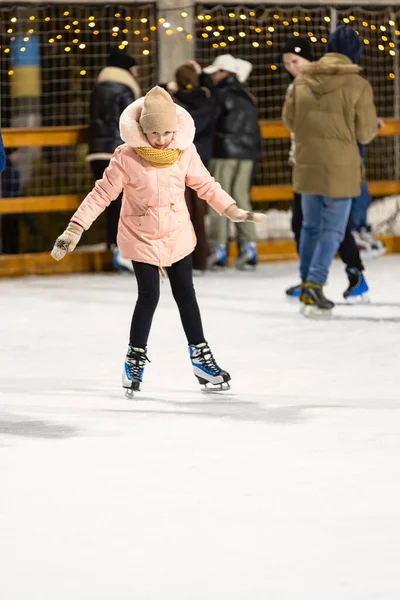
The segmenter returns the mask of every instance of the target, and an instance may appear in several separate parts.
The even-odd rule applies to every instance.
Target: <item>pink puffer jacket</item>
[[[136,153],[133,147],[146,147],[150,146],[139,125],[139,120],[143,104],[143,97],[126,108],[120,119],[121,136],[125,143],[117,149],[101,180],[97,181],[93,191],[87,196],[71,219],[87,230],[106,207],[124,190],[117,240],[119,250],[124,258],[164,267],[169,266],[190,254],[196,245],[196,239],[185,200],[185,185],[191,187],[221,215],[234,201],[211,176],[202,163],[193,143],[195,131],[193,119],[183,108],[176,106],[178,117],[178,129],[169,148],[176,148],[184,151],[179,160],[171,167],[163,168],[154,167]]]

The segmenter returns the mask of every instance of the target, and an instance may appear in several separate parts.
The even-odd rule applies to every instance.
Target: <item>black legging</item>
[[[355,268],[362,271],[364,267],[360,257],[360,253],[351,231],[351,223],[349,218],[344,238],[338,250],[339,255],[344,264],[350,268]],[[292,206],[292,230],[295,236],[297,251],[299,254],[299,247],[300,235],[302,227],[303,217],[301,203],[301,194],[296,193],[294,196]]]
[[[178,306],[183,327],[189,344],[197,344],[205,341],[200,313],[192,280],[192,257],[190,255],[166,268],[174,298]],[[153,317],[159,300],[160,290],[160,276],[158,267],[149,264],[133,261],[133,264],[138,286],[138,298],[132,319],[130,335],[130,344],[135,347],[146,348]]]

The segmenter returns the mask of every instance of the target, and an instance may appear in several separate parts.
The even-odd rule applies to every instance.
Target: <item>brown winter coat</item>
[[[378,124],[371,85],[360,74],[361,69],[342,54],[329,53],[318,61],[305,66],[295,81],[283,108],[283,121],[295,136],[296,142],[296,159],[293,171],[293,188],[298,193],[317,194],[337,198],[350,198],[359,196],[361,188],[362,174],[362,165],[357,143],[368,144],[375,137]]]

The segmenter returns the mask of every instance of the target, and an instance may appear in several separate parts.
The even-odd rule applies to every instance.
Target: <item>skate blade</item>
[[[222,382],[224,383],[216,384],[207,383],[205,384],[201,384],[201,391],[207,393],[222,392],[229,391],[231,388],[228,382]]]
[[[129,400],[135,399],[134,398],[135,393],[133,389],[126,389],[125,392],[125,398],[127,398]]]
[[[315,306],[309,305],[303,305],[301,309],[301,313],[307,318],[313,319],[328,320],[332,318],[332,309],[321,309]]]
[[[300,296],[297,296],[285,295],[286,301],[287,302],[291,304],[298,304],[300,300]]]
[[[369,304],[370,302],[369,294],[365,293],[357,296],[352,296],[345,298],[346,305],[347,304],[353,305],[356,304]]]

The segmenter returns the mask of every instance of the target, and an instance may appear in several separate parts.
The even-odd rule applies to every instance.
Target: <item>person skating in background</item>
[[[210,77],[213,85],[212,92],[215,96],[218,104],[218,112],[213,149],[213,157],[210,163],[210,171],[225,191],[231,195],[242,209],[251,212],[250,187],[254,163],[261,155],[261,138],[255,101],[237,77],[238,67],[236,59],[230,54],[217,56],[212,65],[203,69],[203,73]],[[229,234],[228,224],[215,211],[211,210],[209,240],[211,251],[209,262],[210,267],[217,265],[224,266],[227,262],[227,249]],[[237,223],[237,239],[239,247],[239,256],[236,262],[237,268],[244,268],[248,265],[255,266],[257,262],[256,233],[254,222]]]
[[[352,199],[361,193],[361,160],[357,143],[368,144],[377,134],[377,119],[371,84],[360,75],[361,69],[358,65],[362,52],[362,45],[356,32],[350,27],[339,26],[328,41],[328,53],[318,61],[304,66],[294,82],[283,108],[283,121],[295,135],[296,145],[296,159],[293,169],[293,186],[295,191],[302,194],[303,224],[300,239],[300,272],[302,283],[301,299],[305,316],[329,316],[335,303],[325,298],[323,291],[332,261],[344,237],[350,213]]]
[[[101,179],[104,171],[107,167],[116,148],[123,143],[119,131],[119,120],[125,108],[142,95],[138,81],[137,63],[135,59],[117,48],[112,48],[107,58],[107,66],[100,71],[91,95],[89,137],[89,152],[86,160],[90,163],[91,169],[95,180]],[[114,267],[132,270],[131,262],[122,257],[118,249],[116,238],[118,223],[121,207],[121,195],[108,208],[106,212],[107,242],[107,247],[112,249],[114,253]]]
[[[195,189],[200,197],[204,199],[220,214],[235,222],[248,221],[262,221],[265,216],[240,209],[233,200],[212,177],[202,163],[193,143],[195,132],[194,122],[187,111],[173,103],[171,96],[159,87],[155,87],[145,97],[138,100],[126,109],[121,118],[121,137],[126,143],[118,148],[103,176],[77,210],[66,230],[56,241],[52,254],[56,261],[75,248],[84,230],[88,229],[101,212],[124,191],[118,236],[118,243],[123,255],[132,260],[137,281],[139,295],[132,319],[128,351],[123,376],[123,387],[130,392],[140,389],[147,356],[147,342],[154,314],[159,298],[160,277],[159,270],[166,268],[187,338],[193,370],[200,383],[226,387],[231,376],[219,367],[204,336],[200,313],[193,285],[191,255],[196,242],[184,195],[186,185]]]
[[[194,120],[196,130],[194,144],[204,165],[207,167],[212,156],[213,142],[217,112],[216,100],[208,88],[200,85],[199,76],[201,69],[197,63],[191,61],[178,68],[175,74],[175,81],[167,83],[166,88],[171,94],[175,102],[187,110]],[[200,198],[194,189],[187,187],[185,194],[187,204],[197,240],[197,244],[192,257],[194,270],[204,273],[207,267],[208,249],[208,244],[205,226],[205,217],[207,204]]]
[[[344,238],[338,249],[339,255],[346,267],[346,273],[349,280],[349,284],[343,295],[347,302],[367,301],[369,288],[363,273],[364,267],[360,256],[360,252],[352,233],[351,216],[348,221]],[[288,39],[282,50],[282,56],[283,64],[291,79],[288,90],[289,95],[293,81],[300,73],[303,67],[313,62],[312,47],[308,38],[293,37]],[[299,254],[299,245],[303,219],[301,200],[301,194],[295,192],[292,203],[292,217],[291,226],[295,238],[297,251]],[[291,142],[289,154],[289,164],[293,167],[296,155],[296,145],[294,133],[291,131]],[[286,294],[288,298],[300,299],[301,283],[287,289]]]
[[[356,243],[363,257],[368,258],[374,258],[382,256],[386,253],[386,249],[382,241],[374,239],[371,227],[368,223],[367,217],[368,209],[372,200],[368,187],[368,182],[364,179],[362,183],[361,193],[358,197],[353,199],[350,217],[352,232]],[[365,159],[365,148],[359,143],[360,154],[364,164]],[[378,123],[379,129],[384,126],[383,120],[379,118]]]

